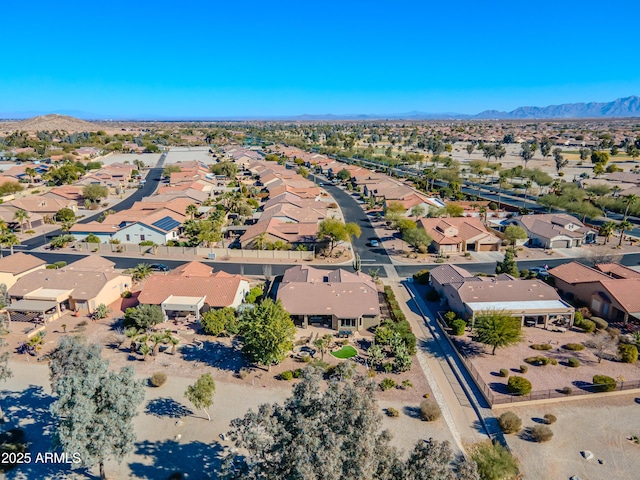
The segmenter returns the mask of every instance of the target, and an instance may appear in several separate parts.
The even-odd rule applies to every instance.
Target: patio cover
[[[54,289],[48,288],[39,288],[23,296],[24,299],[33,300],[39,300],[55,302],[60,303],[65,301],[69,299],[73,290]]]
[[[193,296],[181,296],[169,295],[161,304],[164,311],[188,311],[199,312],[204,305],[206,296],[199,297]]]
[[[49,310],[56,308],[57,302],[53,301],[31,300],[24,299],[13,303],[5,307],[7,311],[28,312],[32,312],[43,313]]]

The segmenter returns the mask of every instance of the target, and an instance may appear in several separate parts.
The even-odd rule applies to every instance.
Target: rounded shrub
[[[574,351],[581,351],[585,349],[585,347],[583,344],[575,343],[570,343],[563,345],[562,348],[567,350]]]
[[[608,322],[605,320],[599,317],[591,317],[589,321],[593,322],[598,330],[606,330],[608,327]]]
[[[552,350],[552,345],[548,344],[544,343],[546,344],[534,344],[530,345],[530,348],[537,350],[543,351]]]
[[[428,269],[424,269],[419,271],[413,275],[413,279],[416,283],[421,284],[429,284],[430,274]]]
[[[537,356],[535,357],[529,357],[524,359],[525,362],[532,365],[537,366],[542,366],[547,365],[550,363],[552,363],[552,359],[549,358],[544,356]]]
[[[501,369],[500,368],[499,374],[501,377],[505,377],[505,378],[509,376],[509,372],[508,369],[503,369],[505,368]]]
[[[459,336],[464,334],[466,327],[466,322],[463,320],[459,319],[452,321],[452,334],[456,336]]]
[[[607,392],[614,391],[617,385],[615,379],[605,375],[594,375],[592,381],[595,386],[596,390],[600,392]]]
[[[289,381],[293,379],[293,372],[289,370],[285,370],[287,371],[283,371],[280,375],[280,378],[283,380]]]
[[[532,427],[528,430],[529,436],[535,441],[541,443],[546,442],[552,439],[553,433],[551,429],[546,425],[537,425]]]
[[[566,395],[570,395],[571,394],[573,390],[571,387],[567,386],[565,386],[559,391],[562,393]]]
[[[498,422],[501,429],[505,434],[509,434],[516,433],[521,429],[522,424],[522,420],[515,413],[511,412],[505,412],[499,417]]]
[[[557,417],[552,414],[545,414],[543,418],[545,424],[549,425],[554,423],[557,421]]]
[[[155,387],[159,387],[166,383],[167,379],[167,375],[163,372],[156,372],[151,376],[150,381],[151,385]]]
[[[593,321],[585,319],[580,323],[579,327],[583,330],[588,333],[592,333],[596,329],[596,325]]]
[[[440,296],[437,291],[433,290],[431,290],[427,292],[426,296],[426,300],[430,302],[435,302],[440,300]]]
[[[572,357],[568,359],[568,366],[574,368],[576,368],[580,366],[580,361],[578,358]]]
[[[390,407],[386,409],[386,412],[387,416],[394,418],[399,417],[399,411],[396,409],[392,407]]]
[[[517,376],[513,376],[508,379],[507,387],[509,392],[515,395],[528,395],[532,389],[532,385],[530,381],[523,377]]]
[[[382,391],[385,391],[396,387],[396,383],[393,379],[386,377],[388,378],[385,378],[380,382],[379,387]]]
[[[440,408],[436,402],[432,398],[427,400],[423,400],[420,404],[420,411],[421,417],[423,421],[434,421],[440,418],[441,414]]]
[[[635,363],[638,359],[638,350],[636,346],[631,344],[621,344],[618,349],[621,362],[628,363]]]
[[[526,365],[520,365],[520,367],[519,368],[521,373],[523,374],[527,373],[528,369],[528,366]]]

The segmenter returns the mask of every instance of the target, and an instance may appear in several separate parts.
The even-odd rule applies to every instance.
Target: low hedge
[[[452,322],[452,335],[457,336],[463,335],[465,331],[466,327],[466,323],[465,321],[460,319],[456,319],[456,320]]]
[[[617,386],[616,380],[611,377],[604,375],[595,375],[592,380],[592,384],[593,383],[597,391],[602,392],[610,392],[615,390]]]
[[[576,368],[580,366],[580,361],[578,358],[572,357],[568,359],[568,366],[571,367]]]
[[[504,369],[500,369],[499,374],[500,376],[505,378],[509,376],[509,371],[510,370],[502,368]]]
[[[585,347],[583,344],[575,343],[570,343],[563,345],[562,348],[567,350],[574,351],[581,351],[585,349]]]
[[[546,344],[533,344],[529,347],[535,350],[542,350],[540,351],[552,350],[552,345],[548,344],[544,343]]]
[[[529,357],[524,359],[525,362],[532,365],[537,366],[542,366],[550,364],[555,365],[557,365],[557,359],[541,356],[537,356],[535,357]]]
[[[592,333],[596,328],[596,323],[590,320],[586,319],[585,319],[578,325],[577,326],[583,330],[588,333]]]
[[[636,346],[631,344],[621,344],[618,349],[621,362],[626,363],[635,363],[638,359],[638,350]]]

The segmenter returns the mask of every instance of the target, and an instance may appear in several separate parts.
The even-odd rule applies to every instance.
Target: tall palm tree
[[[21,243],[20,242],[16,235],[12,233],[4,233],[0,239],[0,244],[1,242],[3,246],[10,248],[10,252],[12,256],[14,253],[14,246],[18,245]]]
[[[30,167],[26,168],[24,173],[30,178],[31,182],[32,184],[34,180],[34,179],[37,175],[37,171],[33,168],[28,168]]]
[[[624,201],[626,205],[625,211],[623,217],[623,221],[627,220],[628,213],[631,206],[635,205],[640,198],[636,195],[632,194],[624,196]]]
[[[130,272],[134,281],[139,281],[143,280],[151,275],[152,271],[150,265],[145,263],[141,263],[132,268]]]
[[[13,219],[19,222],[21,230],[22,232],[24,229],[24,224],[27,223],[30,229],[30,221],[29,223],[30,216],[28,212],[23,209],[19,209],[15,211]]]
[[[603,235],[605,239],[604,243],[605,245],[607,244],[610,237],[614,232],[617,228],[617,226],[614,222],[610,221],[607,221],[600,226],[600,232],[599,232],[602,237]]]
[[[265,245],[266,232],[262,232],[256,237],[254,241],[254,245],[257,250],[263,250]]]
[[[620,233],[620,238],[618,246],[621,246],[624,238],[624,232],[633,228],[633,224],[627,220],[623,220],[617,224],[616,228]]]
[[[527,180],[525,184],[525,189],[523,203],[523,209],[526,205],[526,203],[529,190],[530,189],[532,185],[532,181],[531,180]]]

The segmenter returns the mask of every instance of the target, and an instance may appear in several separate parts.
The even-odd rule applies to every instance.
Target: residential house
[[[475,277],[462,268],[449,265],[443,265],[430,270],[430,284],[441,294],[441,303],[465,319],[474,320],[475,316],[486,311],[504,311],[520,319],[523,325],[547,328],[568,327],[573,324],[574,308],[562,300],[554,288],[539,280],[521,280],[505,274],[494,277]]]
[[[343,269],[333,270],[326,270],[300,265],[286,270],[276,292],[276,298],[282,302],[283,306],[290,314],[296,325],[305,328],[310,324],[330,327],[335,330],[349,332],[363,330],[378,326],[380,319],[380,311],[378,290],[371,277],[361,272],[352,273]]]
[[[57,212],[63,208],[67,208],[75,212],[77,211],[77,201],[68,199],[60,198],[45,197],[44,195],[38,195],[11,200],[4,205],[11,208],[24,210],[28,212],[45,216],[53,217]]]
[[[18,279],[37,270],[45,268],[46,262],[32,255],[26,254],[21,252],[17,252],[12,255],[0,258],[0,284],[4,284],[7,288],[11,288],[16,283]]]
[[[53,319],[68,310],[91,313],[101,304],[109,305],[120,299],[121,294],[131,288],[131,276],[116,272],[114,268],[115,264],[99,256],[89,256],[56,270],[37,269],[20,277],[8,291],[13,303],[7,308],[11,313],[12,320],[19,318],[29,321],[40,319]]]
[[[201,314],[211,309],[217,309],[225,307],[237,308],[243,301],[250,289],[249,279],[239,275],[232,275],[221,271],[213,273],[211,267],[199,262],[191,262],[181,266],[166,274],[159,273],[153,275],[146,280],[138,299],[141,304],[160,305],[167,319],[182,318],[192,314],[197,321]]]
[[[570,262],[550,269],[549,273],[555,281],[555,285],[559,292],[567,299],[586,305],[594,315],[601,317],[609,321],[627,324],[630,320],[636,323],[640,323],[640,273],[624,266],[617,264],[606,263],[597,265],[593,268],[576,262]]]
[[[456,217],[449,217],[447,218],[421,218],[418,222],[419,227],[424,228],[428,235],[432,238],[432,242],[431,246],[435,252],[440,254],[468,252],[469,251],[498,251],[502,240],[490,232],[478,218]]]
[[[505,225],[518,225],[525,229],[529,238],[529,246],[545,248],[568,248],[579,247],[584,244],[595,243],[597,238],[597,231],[586,226],[576,218],[567,214],[542,214],[540,215],[526,215],[513,217],[503,222]]]
[[[317,242],[318,222],[304,223],[292,223],[284,222],[275,218],[272,218],[249,226],[239,240],[243,249],[251,248],[255,248],[259,237],[263,244],[279,241],[285,242],[290,244],[294,247],[301,245],[308,247],[312,247]]]
[[[14,207],[9,204],[0,204],[0,220],[4,221],[8,228],[15,230],[21,229],[25,226],[29,229],[34,229],[40,227],[44,224],[44,216],[37,213],[30,212],[29,217],[22,226],[15,218],[16,211],[20,209]]]

